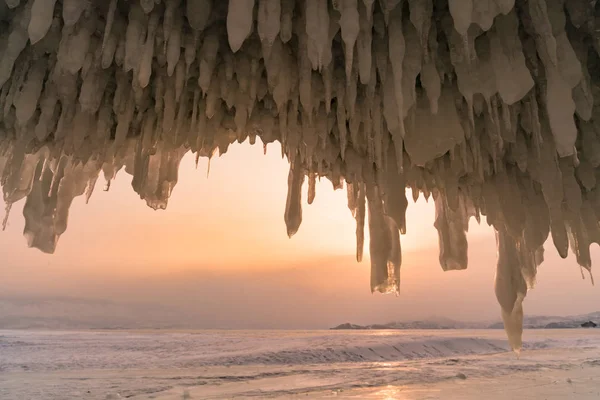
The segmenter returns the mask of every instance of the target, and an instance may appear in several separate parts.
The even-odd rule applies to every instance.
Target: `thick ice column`
[[[495,279],[495,291],[497,299],[501,307],[501,312],[505,330],[508,336],[510,346],[517,353],[521,350],[522,344],[523,320],[523,308],[522,304],[524,299],[527,294],[527,285],[522,275],[517,246],[515,240],[503,229],[496,229],[496,236],[498,255],[497,267]]]
[[[383,293],[399,293],[400,287],[400,277],[401,253],[399,231],[393,219],[384,214],[382,199],[378,189],[368,184],[366,191],[368,201],[370,244],[371,268],[371,288],[372,292],[377,291]]]
[[[5,229],[11,208],[13,204],[24,198],[31,192],[34,182],[35,173],[38,166],[43,155],[39,154],[20,154],[19,150],[15,148],[15,153],[10,161],[8,161],[5,170],[5,177],[3,180],[3,198],[6,205],[6,214],[2,222],[2,229]]]
[[[468,230],[469,219],[473,212],[472,206],[468,205],[468,200],[459,190],[458,201],[458,208],[454,210],[449,206],[447,197],[445,192],[439,190],[434,196],[436,215],[434,225],[438,232],[440,253],[439,258],[440,263],[444,271],[455,270],[463,270],[467,268],[468,264],[468,244],[466,234]]]
[[[50,168],[44,168],[41,164],[37,169],[32,189],[27,198],[23,211],[23,215],[25,219],[25,226],[24,233],[29,247],[34,247],[46,253],[53,253],[56,247],[58,236],[55,229],[53,213],[57,205],[57,187],[51,189],[54,173]]]
[[[385,207],[385,213],[394,220],[395,224],[402,233],[406,233],[406,212],[408,204],[406,196],[406,178],[404,174],[397,172],[397,168],[396,151],[393,147],[389,147],[387,154],[387,164],[383,173],[385,185],[383,198]]]
[[[53,167],[38,164],[35,171],[35,178],[23,210],[26,224],[25,225],[24,234],[30,247],[35,247],[47,253],[54,253],[58,239],[66,230],[70,206],[75,197],[84,194],[90,183],[95,181],[100,171],[100,165],[95,161],[89,161],[85,164],[75,163],[66,156]]]

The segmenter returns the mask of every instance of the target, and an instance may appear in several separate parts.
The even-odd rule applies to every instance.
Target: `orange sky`
[[[437,262],[437,234],[433,226],[434,212],[432,203],[410,201],[407,218],[408,234],[402,237],[404,255],[402,296],[398,298],[369,294],[368,257],[361,265],[351,261],[355,250],[354,221],[347,207],[345,190],[334,192],[328,180],[318,183],[315,203],[303,206],[303,224],[292,239],[287,238],[283,217],[287,188],[287,161],[281,159],[279,145],[271,144],[265,157],[261,145],[251,146],[232,145],[227,154],[212,160],[210,176],[206,178],[207,160],[203,159],[195,171],[193,156],[189,153],[181,164],[180,176],[166,211],[152,211],[130,187],[131,177],[122,170],[108,192],[103,192],[101,181],[87,206],[81,197],[73,202],[67,231],[60,239],[56,254],[49,256],[28,248],[23,237],[22,203],[13,207],[6,233],[0,233],[0,290],[4,293],[105,297],[145,301],[161,290],[160,282],[187,281],[198,279],[197,288],[207,274],[231,276],[249,304],[274,288],[260,289],[270,284],[284,286],[287,278],[297,286],[289,307],[305,307],[307,326],[332,322],[341,309],[356,308],[355,312],[348,311],[348,317],[357,320],[375,319],[416,318],[442,313],[470,319],[496,319],[497,311],[492,288],[495,262],[494,239],[490,228],[472,221],[469,236],[471,246],[469,271],[443,274]],[[538,290],[532,292],[527,304],[536,313],[573,313],[594,311],[600,303],[600,291],[583,281],[573,259],[559,260],[551,246],[547,246],[548,262],[541,267]],[[210,301],[217,300],[234,322],[241,312],[234,306],[240,300],[227,291],[210,290]],[[321,309],[310,308],[311,298],[339,293],[344,290],[344,295],[328,298],[328,306]],[[161,299],[177,303],[177,290],[166,289]],[[194,299],[200,304],[209,300],[198,294]],[[256,303],[255,310],[244,309],[244,316],[262,308]],[[600,260],[595,247],[592,254],[595,262]]]
[[[247,264],[263,267],[278,267],[292,259],[308,259],[328,255],[350,255],[355,253],[355,222],[346,206],[346,190],[334,191],[330,182],[324,179],[317,184],[317,194],[314,204],[303,206],[303,223],[298,233],[290,240],[287,236],[283,218],[287,189],[288,162],[281,158],[279,146],[272,143],[265,157],[261,145],[249,146],[245,144],[231,147],[228,153],[212,160],[210,174],[207,180],[208,159],[201,159],[196,171],[192,154],[188,154],[182,162],[179,181],[170,200],[167,211],[155,211],[147,207],[130,186],[131,177],[122,170],[108,192],[103,192],[101,178],[88,206],[82,197],[76,199],[71,209],[68,231],[61,237],[56,253],[50,257],[28,249],[22,236],[23,220],[20,207],[14,206],[8,228],[1,238],[0,247],[13,250],[9,261],[19,265],[26,263],[44,263],[59,267],[85,264],[86,271],[107,270],[126,263],[127,267],[114,272],[129,274],[161,272],[192,268],[245,268]],[[433,204],[422,201],[414,205],[411,200],[408,215],[409,234],[401,238],[404,249],[428,248],[437,246],[437,234],[433,228]],[[491,234],[487,227],[474,226],[476,234]]]

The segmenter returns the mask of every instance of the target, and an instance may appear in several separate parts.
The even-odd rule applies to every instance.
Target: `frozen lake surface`
[[[524,332],[524,350],[518,359],[510,350],[502,330],[373,331],[96,331],[70,332],[40,331],[0,331],[0,399],[143,399],[282,398],[325,398],[436,399],[449,398],[476,399],[483,395],[489,399],[513,398],[518,399],[600,398],[600,329],[594,330],[540,330]]]

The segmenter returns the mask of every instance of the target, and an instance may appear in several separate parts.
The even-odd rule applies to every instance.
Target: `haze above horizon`
[[[347,201],[345,190],[333,191],[330,181],[317,182],[315,203],[308,206],[304,190],[303,221],[299,231],[291,240],[286,237],[283,217],[287,187],[287,162],[281,159],[279,144],[269,144],[267,155],[263,155],[262,146],[232,145],[222,159],[214,157],[207,180],[208,161],[202,158],[196,171],[193,156],[187,155],[182,162],[179,179],[166,211],[154,211],[139,204],[140,200],[129,187],[132,178],[122,170],[107,193],[96,193],[87,205],[82,197],[76,199],[70,213],[69,228],[62,238],[55,255],[50,256],[28,248],[22,234],[21,202],[13,207],[7,231],[0,235],[0,254],[6,255],[0,268],[2,293],[12,296],[67,296],[165,305],[182,310],[181,318],[192,315],[208,326],[249,327],[302,327],[327,326],[345,321],[360,323],[376,323],[438,315],[465,320],[496,319],[500,313],[492,290],[496,259],[495,242],[492,229],[483,220],[481,226],[471,219],[469,238],[469,270],[443,273],[438,262],[437,232],[433,229],[434,213],[433,202],[409,200],[407,215],[407,235],[402,236],[403,256],[401,296],[371,295],[369,288],[368,244],[365,248],[365,262],[355,263],[354,220],[348,208],[339,206]],[[552,246],[548,246],[544,263],[538,275],[538,287],[529,294],[525,303],[526,314],[580,314],[595,311],[594,305],[600,304],[600,293],[587,280],[583,281],[574,258],[561,260]],[[592,246],[592,261],[599,260],[598,246]],[[102,182],[98,182],[96,191],[101,191]]]

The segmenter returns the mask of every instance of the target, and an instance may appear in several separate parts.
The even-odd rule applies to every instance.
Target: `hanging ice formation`
[[[357,259],[362,258],[366,212],[369,216],[373,291],[398,292],[401,258],[399,232],[405,233],[406,187],[435,201],[441,265],[446,270],[467,268],[467,230],[470,217],[484,215],[497,232],[499,254],[495,289],[513,348],[519,349],[524,296],[533,285],[548,234],[563,258],[571,247],[581,267],[591,270],[590,243],[600,243],[600,127],[598,99],[600,78],[600,4],[589,0],[63,0],[0,0],[0,177],[8,212],[11,204],[25,197],[25,235],[30,245],[51,254],[65,229],[70,204],[75,196],[91,195],[100,172],[110,181],[121,167],[133,176],[132,187],[152,208],[164,208],[177,179],[178,163],[187,150],[209,158],[217,149],[223,154],[231,143],[260,137],[265,145],[278,139],[291,166],[285,221],[292,236],[301,224],[301,185],[308,175],[310,203],[314,197],[315,177],[328,177],[338,189],[346,182],[349,207],[357,222]]]

